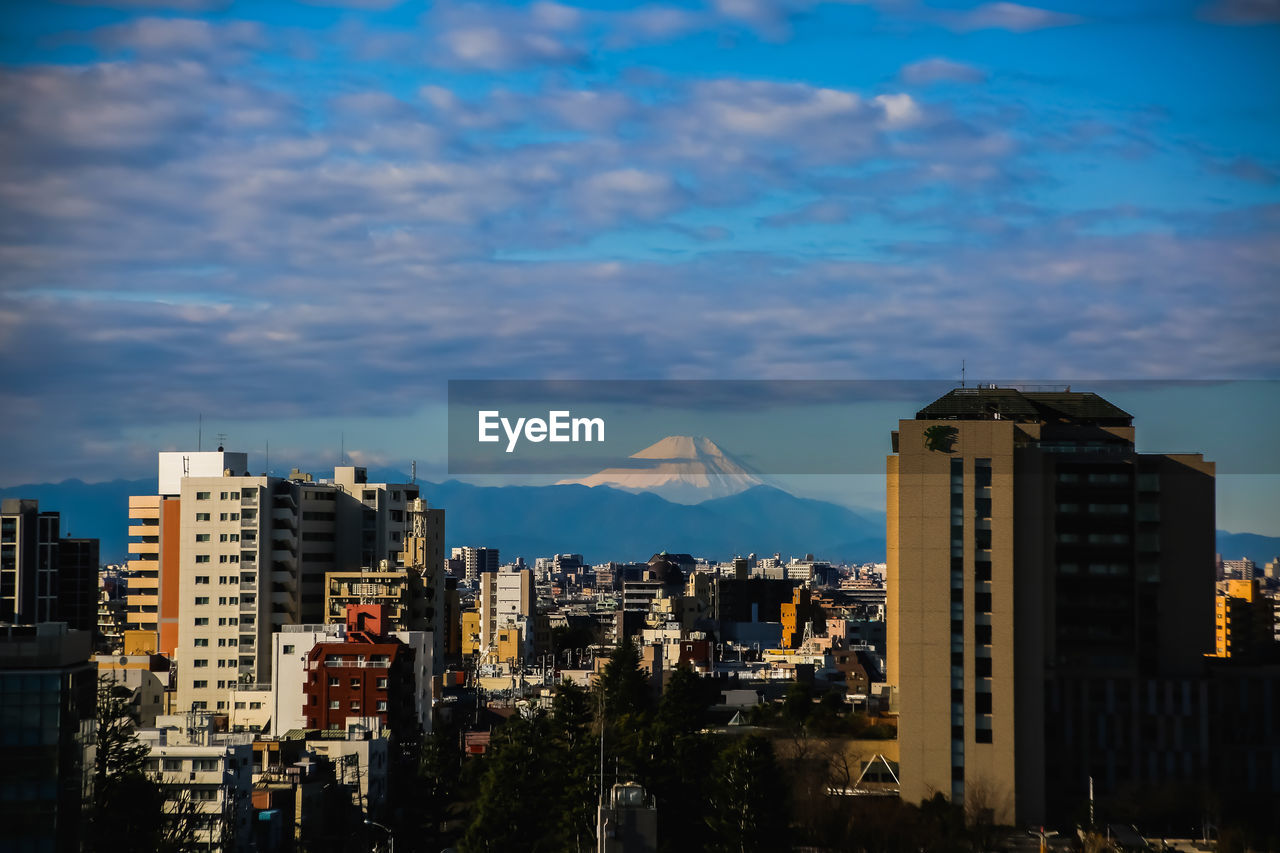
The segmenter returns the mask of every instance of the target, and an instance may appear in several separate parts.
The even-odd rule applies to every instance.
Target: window
[[[206,668],[208,665],[208,659],[194,659],[193,662],[193,668]]]
[[[243,701],[237,701],[234,705],[234,709],[241,710],[246,709],[246,703]]]
[[[220,500],[227,500],[228,498],[228,493],[225,491],[221,492],[220,493]]]
[[[197,647],[207,647],[209,644],[209,640],[206,638],[195,638],[193,641],[193,645]]]
[[[195,536],[195,542],[206,542],[210,541],[210,534],[206,533],[197,533]]]
[[[357,678],[350,678],[350,688],[359,688],[361,685],[361,679]]]
[[[209,584],[210,580],[210,576],[195,576],[194,583],[198,585],[205,585]]]
[[[193,683],[193,689],[202,689],[207,688],[208,682],[205,680],[194,680]]]
[[[220,762],[215,758],[200,758],[192,760],[192,769],[195,771],[201,771],[205,772],[218,770]]]
[[[194,600],[195,605],[207,605],[209,602],[209,597],[205,596],[197,596]]]
[[[210,562],[210,555],[195,555],[194,562],[198,564],[206,563]]]
[[[207,702],[200,700],[196,700],[191,703],[192,710],[207,710]]]
[[[258,710],[262,708],[262,702],[258,701],[253,701],[249,703],[250,709]]]
[[[338,710],[340,707],[340,700],[334,699],[329,701],[329,708],[332,710]]]
[[[196,513],[195,518],[196,522],[209,522],[211,517],[210,513]],[[201,541],[207,541],[207,534],[206,539]]]
[[[385,677],[378,677],[376,685],[378,689],[383,690],[387,689],[388,683],[388,679]]]
[[[338,687],[340,682],[339,678],[335,677],[330,677],[328,686],[332,688]]]
[[[355,711],[360,711],[360,700],[351,700],[350,705],[350,710]]]
[[[171,772],[180,772],[183,768],[183,761],[180,759],[163,759],[163,770]]]
[[[194,626],[206,626],[210,623],[208,617],[196,617],[194,620]]]
[[[376,706],[376,710],[383,712],[387,711],[388,707],[387,700],[378,700]]]
[[[209,500],[211,496],[211,493],[207,491],[197,491],[195,497],[196,500]]]
[[[218,641],[218,646],[221,647],[225,647],[226,645],[226,638],[219,638]]]
[[[295,645],[284,645],[282,648],[282,653],[288,655],[294,654],[295,650]]]
[[[227,701],[220,701],[216,703],[217,710],[226,710],[227,706]]]

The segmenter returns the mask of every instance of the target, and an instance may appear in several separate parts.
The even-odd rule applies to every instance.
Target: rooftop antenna
[[[416,460],[411,460],[411,473],[410,482],[416,485]]]
[[[218,451],[220,452],[224,450],[225,441],[226,437],[227,437],[225,433],[218,433],[216,437],[218,441]]]
[[[965,388],[965,383],[966,363],[964,359],[962,359],[962,375],[961,388]]]

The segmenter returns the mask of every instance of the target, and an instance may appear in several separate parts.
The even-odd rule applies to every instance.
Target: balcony
[[[159,555],[159,545],[158,541],[131,541],[127,546],[129,554],[148,555]]]
[[[127,527],[127,534],[130,538],[147,539],[155,539],[159,534],[159,528],[158,524],[146,524],[142,525],[135,525]]]
[[[239,588],[242,592],[246,591],[252,592],[257,590],[257,584],[256,580],[250,580],[240,579]]]
[[[277,506],[272,509],[271,517],[275,528],[280,529],[285,526],[291,529],[295,529],[297,522],[296,511],[290,508]]]
[[[295,592],[297,589],[297,577],[292,573],[281,573],[273,572],[271,576],[271,580],[273,591],[282,591]]]

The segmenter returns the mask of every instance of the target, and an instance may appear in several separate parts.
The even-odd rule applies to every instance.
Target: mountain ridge
[[[767,484],[693,505],[674,503],[656,495],[580,485],[524,486],[481,486],[449,480],[438,483],[420,481],[421,493],[432,505],[445,509],[447,545],[489,545],[501,549],[504,561],[518,555],[527,558],[568,552],[581,553],[593,562],[641,560],[660,550],[685,551],[714,560],[747,553],[797,555],[811,552],[822,560],[884,560],[884,512],[866,507],[854,510],[826,501],[795,496]],[[155,477],[90,483],[74,478],[59,482],[0,487],[0,498],[36,498],[43,509],[62,512],[62,535],[100,538],[103,562],[122,562],[127,550],[127,496],[155,493]],[[1248,557],[1261,565],[1280,554],[1280,537],[1218,530],[1217,549],[1225,559]],[[370,479],[379,482],[407,482],[403,473],[387,470],[370,470]]]

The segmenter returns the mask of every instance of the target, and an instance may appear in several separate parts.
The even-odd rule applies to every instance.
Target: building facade
[[[1213,645],[1214,466],[1197,455],[1137,454],[1131,416],[1093,393],[957,388],[899,425],[887,463],[887,680],[896,690],[904,799],[919,800],[937,791],[971,807],[990,810],[998,822],[1036,823],[1081,804],[1092,778],[1101,796],[1150,777],[1156,755],[1162,782],[1170,765],[1191,779],[1206,772],[1207,745],[1195,737],[1164,742],[1165,726],[1138,719],[1147,690],[1190,689]]]

